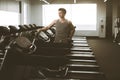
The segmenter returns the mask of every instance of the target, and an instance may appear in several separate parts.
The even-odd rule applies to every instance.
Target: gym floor
[[[116,44],[112,42],[112,40],[107,39],[93,38],[88,38],[88,42],[90,46],[91,46],[94,53],[96,57],[96,59],[101,68],[101,70],[105,73],[107,80],[120,80],[120,46],[119,46]]]

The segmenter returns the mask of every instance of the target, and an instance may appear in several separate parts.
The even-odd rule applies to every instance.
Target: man
[[[63,8],[59,8],[58,11],[59,19],[55,20],[49,25],[48,26],[41,29],[40,28],[40,32],[42,30],[46,30],[50,28],[51,28],[54,24],[56,28],[55,41],[53,42],[58,43],[69,43],[69,40],[70,42],[75,31],[75,29],[71,21],[70,21],[66,19],[65,20],[66,10]]]
[[[65,20],[66,10],[64,8],[60,8],[59,10],[58,8],[59,19],[55,20],[49,25],[48,26],[43,28],[37,31],[39,31],[46,30],[50,28],[54,25],[55,25],[56,29],[55,39],[54,43],[58,43],[57,45],[58,47],[59,42],[61,45],[61,43],[65,44],[63,43],[68,44],[69,42],[69,40],[70,42],[75,31],[75,29],[71,21],[70,21],[66,19]],[[59,74],[64,77],[65,76],[66,76],[68,70],[69,69],[65,66],[68,61],[68,60],[67,58],[63,56],[63,57],[61,56],[67,53],[66,50],[65,51],[64,49],[60,51],[56,50],[59,52],[53,52],[55,51],[51,52],[51,53],[55,55],[56,57],[48,59],[50,60],[48,61],[52,61],[52,62],[48,62],[51,63],[48,65],[59,66],[60,66],[59,69],[60,70],[55,73]],[[51,71],[48,70],[50,69],[45,68],[41,68],[40,66],[40,69],[38,72],[41,73],[40,71],[41,69],[43,72],[44,75],[44,72],[51,75]],[[54,61],[53,63],[54,59],[57,63],[54,63]],[[49,52],[51,51],[45,50],[48,52]],[[64,45],[63,47],[65,47]]]

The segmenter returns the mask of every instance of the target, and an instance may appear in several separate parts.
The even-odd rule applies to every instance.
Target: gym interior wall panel
[[[0,10],[8,11],[13,12],[19,12],[19,2],[14,0],[0,0]]]
[[[8,0],[8,11],[18,12],[19,14],[19,2],[14,0]]]
[[[23,24],[30,24],[31,22],[31,4],[30,0],[23,0],[25,1],[21,1],[21,5],[20,8],[21,6],[20,10],[21,8],[20,18],[20,22],[21,26]]]
[[[7,4],[6,0],[0,0],[0,10],[7,10]]]
[[[27,24],[31,24],[31,4],[30,0],[28,0],[26,1],[27,5]]]
[[[105,38],[106,36],[106,3],[102,2],[104,1],[98,0],[97,5],[98,5],[97,16],[98,14],[97,19],[97,24],[98,36],[101,38]]]
[[[36,1],[32,0],[31,3],[31,23],[33,24],[42,25],[42,17],[43,19],[42,14],[42,5],[40,1],[38,0]]]
[[[28,13],[28,23],[31,24],[31,2],[29,0],[29,5],[28,10],[29,8]]]

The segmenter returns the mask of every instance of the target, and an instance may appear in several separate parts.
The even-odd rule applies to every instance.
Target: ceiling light
[[[107,0],[104,0],[104,2],[107,2]]]
[[[74,0],[74,4],[75,3],[78,1]]]
[[[39,0],[42,1],[47,4],[51,4],[47,1],[45,0]]]

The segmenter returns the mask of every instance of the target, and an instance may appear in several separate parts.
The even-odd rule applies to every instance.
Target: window
[[[76,26],[76,30],[96,30],[96,26],[97,22],[96,23],[97,19],[97,4],[62,4],[54,5],[56,4],[52,5],[54,4],[50,5],[43,5],[43,25],[47,25],[55,19],[58,19],[58,12],[57,12],[60,7],[61,9],[61,7],[66,9],[67,11],[66,18],[72,21],[75,26]]]
[[[96,30],[96,26],[97,22],[96,23],[97,19],[96,21],[97,17],[97,13],[96,15],[97,9],[96,4],[82,4],[78,5],[80,4],[75,4],[74,6],[73,4],[72,11],[72,21],[75,25],[78,31],[79,30]]]
[[[19,16],[20,17],[19,13],[14,12],[4,11],[1,10],[0,13],[0,25],[4,26],[13,25],[19,25],[20,21],[19,18],[20,20]]]

